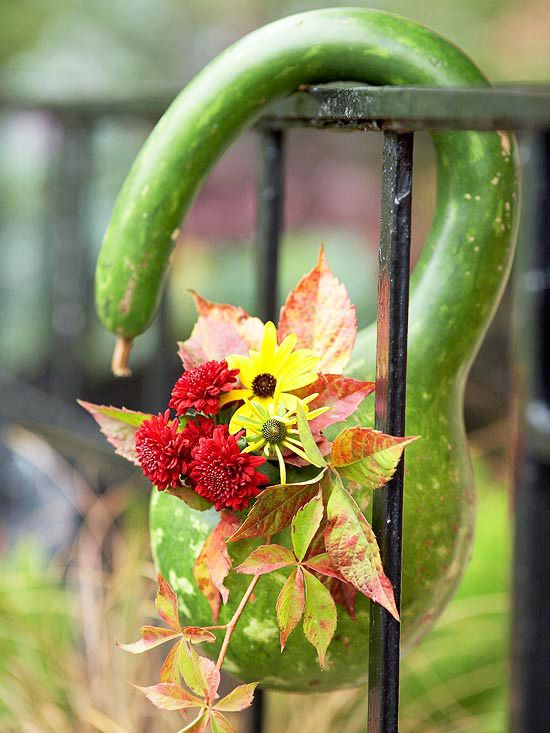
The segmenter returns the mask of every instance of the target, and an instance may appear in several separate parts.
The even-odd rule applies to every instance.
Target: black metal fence
[[[520,424],[516,466],[513,664],[511,727],[513,733],[541,733],[547,729],[550,716],[550,501],[550,93],[533,89],[504,88],[489,90],[364,87],[358,88],[322,87],[295,94],[261,119],[258,125],[261,163],[258,196],[257,260],[258,312],[266,319],[275,316],[278,261],[284,193],[284,152],[286,131],[293,126],[378,131],[384,133],[381,242],[379,252],[379,306],[378,313],[376,427],[396,435],[404,435],[413,137],[416,130],[518,130],[525,155],[525,194],[523,231],[527,233],[517,271],[518,308],[521,342],[516,350],[522,378],[518,386]],[[57,174],[71,197],[58,203],[78,210],[84,181],[73,173],[87,151],[92,127],[101,116],[135,114],[155,119],[173,94],[160,94],[154,99],[124,99],[96,104],[57,105],[47,101],[0,100],[3,109],[39,108],[58,118],[63,128],[63,164]],[[369,666],[369,733],[397,733],[398,725],[400,626],[380,607],[372,603]],[[381,546],[383,562],[399,603],[401,584],[403,469],[402,464],[390,486],[376,494],[372,522]],[[82,294],[69,290],[80,285],[81,262],[71,249],[82,235],[77,216],[68,216],[70,231],[64,232],[69,270],[58,274],[56,296],[62,302],[82,301]],[[54,389],[79,373],[70,339],[61,332],[51,346],[61,356],[51,378]],[[263,704],[260,695],[255,708],[254,732],[262,732]]]

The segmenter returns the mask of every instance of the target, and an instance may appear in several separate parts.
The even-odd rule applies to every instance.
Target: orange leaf
[[[211,608],[213,619],[217,620],[222,601],[227,602],[229,591],[223,583],[232,566],[225,540],[239,528],[240,521],[236,515],[228,511],[223,511],[220,517],[220,522],[207,538],[195,562],[194,569],[194,576],[200,591],[205,595]]]
[[[177,638],[181,635],[178,630],[166,629],[161,627],[147,626],[143,626],[140,630],[141,639],[136,642],[128,644],[121,644],[117,643],[117,646],[123,650],[135,654],[142,653],[173,639]]]
[[[236,712],[241,711],[249,707],[252,703],[255,689],[258,683],[255,682],[242,685],[235,688],[226,696],[215,705],[216,710],[219,710],[229,712]]]
[[[248,354],[248,349],[244,341],[239,334],[235,325],[203,316],[199,316],[190,337],[184,342],[178,342],[179,348],[178,353],[186,369],[191,369],[210,360],[224,360],[228,354]]]
[[[323,247],[321,247],[318,262],[314,269],[302,278],[295,289],[291,291],[281,311],[278,332],[280,342],[291,333],[295,333],[298,338],[297,347],[302,348],[309,348],[320,357],[319,371],[341,373],[350,360],[357,331],[356,313],[345,288],[335,277],[327,265]]]
[[[181,629],[179,619],[177,596],[167,581],[159,573],[158,578],[158,591],[155,603],[157,610],[162,619],[173,629],[180,633]]]
[[[156,685],[147,687],[135,686],[138,689],[158,708],[166,710],[182,710],[197,707],[203,707],[203,701],[199,698],[189,692],[179,685],[172,683],[159,683]]]
[[[264,325],[259,318],[250,316],[243,308],[228,304],[220,304],[207,300],[191,289],[192,295],[198,315],[225,322],[234,325],[238,333],[246,345],[248,349],[260,350]]]
[[[236,572],[250,575],[271,573],[270,572],[293,564],[297,561],[293,553],[288,549],[282,546],[275,544],[263,545],[255,549],[239,566],[235,568]]]

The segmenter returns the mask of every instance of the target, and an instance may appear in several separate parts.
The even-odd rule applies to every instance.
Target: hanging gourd
[[[149,326],[158,303],[170,256],[183,218],[208,172],[232,142],[274,103],[306,84],[345,81],[387,85],[488,86],[485,77],[459,49],[430,30],[396,15],[358,8],[340,8],[303,13],[275,22],[243,38],[210,63],[181,93],[157,125],[134,164],[120,194],[99,256],[96,287],[98,313],[104,325],[119,337],[113,367],[123,373],[132,340]],[[515,233],[516,185],[513,140],[505,133],[451,132],[433,135],[437,169],[437,198],[434,222],[411,280],[406,432],[422,438],[407,448],[405,483],[402,636],[404,651],[420,641],[439,616],[459,582],[470,551],[474,522],[475,494],[463,422],[463,390],[469,368],[498,303],[510,269]],[[302,633],[290,634],[283,654],[274,609],[288,572],[278,571],[263,576],[233,632],[224,667],[242,681],[260,680],[265,687],[295,691],[319,691],[364,684],[367,672],[369,600],[359,593],[353,616],[339,606],[336,631],[321,672],[314,649]],[[219,605],[218,625],[228,624],[249,584],[245,561],[261,539],[227,543],[233,568],[245,562],[245,571],[222,576],[208,601],[198,587],[196,560],[220,518],[214,509],[199,511],[180,499],[190,488],[173,489],[167,468],[167,492],[153,491],[150,523],[154,559],[166,583],[161,587],[160,608],[172,598],[169,586],[178,594],[180,619],[201,627],[212,625],[211,603]],[[230,324],[246,346],[275,340],[274,332],[234,307],[218,307],[196,296],[200,325],[179,351],[188,370],[205,360],[238,353],[217,376],[222,409],[238,378],[237,369],[252,369],[250,357],[211,324]],[[120,452],[136,461],[135,432],[147,416],[87,405]],[[346,376],[364,385],[374,379],[375,325],[359,332],[351,361],[344,345],[339,359],[328,364],[333,373],[346,364]],[[279,344],[301,318],[293,310],[302,290],[322,278],[337,288],[322,254],[318,264],[289,297],[279,325]],[[352,426],[372,426],[372,398],[363,400],[369,389],[363,385],[353,405]],[[220,557],[224,556],[224,539],[250,525],[245,510],[235,524],[231,514],[217,539]],[[304,452],[303,425],[309,415],[301,407],[288,415],[299,448]],[[286,549],[278,560],[297,550],[288,527],[271,541]],[[204,328],[211,327],[218,354],[196,355],[205,345]],[[177,444],[180,427],[159,415],[158,430],[172,430]],[[309,492],[307,501],[310,523],[317,522],[318,508],[310,503],[320,495]],[[257,414],[247,413],[238,427],[252,434]],[[239,399],[254,399],[255,392],[243,375]],[[188,390],[170,405],[189,410]],[[308,481],[320,471],[331,472],[322,462],[305,474]],[[215,657],[219,653],[221,637],[204,650]],[[259,453],[275,435],[264,431]],[[274,452],[267,455],[276,471],[282,469]],[[344,320],[349,303],[343,294],[340,307]],[[261,481],[250,492],[250,499],[262,489]],[[177,628],[171,638],[178,638],[179,620],[171,618]],[[337,467],[334,443],[331,466]],[[315,361],[315,377],[323,371]]]

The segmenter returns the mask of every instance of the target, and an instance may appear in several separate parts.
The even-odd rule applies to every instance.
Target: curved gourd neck
[[[300,14],[268,25],[239,41],[209,64],[180,94],[157,125],[134,164],[115,207],[98,262],[96,294],[99,315],[106,326],[128,340],[146,329],[155,311],[169,259],[181,221],[208,172],[237,136],[252,124],[269,105],[297,89],[299,85],[342,80],[379,84],[446,86],[481,86],[487,83],[479,70],[454,46],[429,30],[395,15],[356,8],[339,8]],[[433,227],[412,280],[411,319],[411,359],[440,360],[446,369],[456,369],[471,358],[494,309],[507,275],[511,253],[515,188],[510,138],[494,133],[448,133],[435,136],[438,171],[438,199]]]

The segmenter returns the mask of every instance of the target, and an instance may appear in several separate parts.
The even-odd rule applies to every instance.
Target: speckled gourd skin
[[[437,158],[437,200],[435,220],[411,282],[407,432],[423,436],[406,452],[404,556],[403,641],[405,650],[419,641],[440,614],[461,577],[470,549],[474,520],[474,489],[462,417],[464,382],[472,360],[497,305],[509,271],[515,235],[516,186],[513,141],[505,133],[466,133],[433,134]],[[213,61],[182,92],[156,127],[135,163],[119,197],[99,259],[97,275],[97,305],[103,323],[115,333],[131,337],[145,330],[154,312],[178,225],[208,171],[228,146],[270,104],[295,90],[300,84],[347,80],[379,84],[446,86],[487,86],[484,76],[459,49],[430,30],[398,16],[357,8],[338,8],[299,14],[266,26],[238,42]],[[299,691],[325,690],[365,683],[368,664],[368,600],[360,598],[356,623],[339,611],[337,632],[329,650],[327,671],[319,672],[314,650],[296,629],[281,656],[273,606],[286,574],[281,570],[261,580],[253,604],[246,609],[230,646],[225,667],[242,680],[261,680],[266,687]],[[196,625],[210,623],[209,607],[195,587],[191,568],[202,543],[217,520],[216,512],[197,513],[172,497],[154,491],[151,506],[151,531],[155,563],[179,593],[182,614]],[[374,378],[375,326],[360,332],[349,374],[362,379]],[[221,622],[228,620],[248,580],[233,573],[228,580],[231,600],[221,613]],[[368,398],[350,423],[372,424],[372,398]],[[236,562],[252,549],[250,542],[231,546]],[[275,540],[288,544],[288,533]]]

